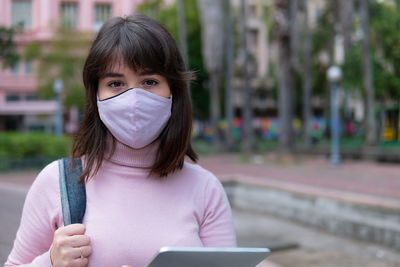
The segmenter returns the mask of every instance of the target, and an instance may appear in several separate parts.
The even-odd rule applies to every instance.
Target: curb
[[[226,191],[232,207],[259,213],[265,213],[306,224],[333,233],[363,241],[371,242],[400,250],[400,201],[372,196],[334,190],[324,189],[284,182],[268,181],[263,180],[262,184],[258,178],[228,175],[220,177]]]

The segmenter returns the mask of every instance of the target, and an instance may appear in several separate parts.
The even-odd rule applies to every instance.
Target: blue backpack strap
[[[81,173],[82,175],[82,162],[80,158],[74,158],[74,170],[71,169],[71,158],[63,158],[58,161],[59,165],[59,172],[60,194],[62,209],[64,226],[71,224],[78,223],[82,223],[86,208],[86,195],[85,184],[79,184]]]

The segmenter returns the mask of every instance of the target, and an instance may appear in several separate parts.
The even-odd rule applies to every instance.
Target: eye
[[[152,79],[148,79],[144,81],[143,84],[145,87],[150,87],[154,86],[158,84],[158,81]]]
[[[112,87],[113,88],[119,88],[124,86],[124,83],[120,81],[113,81],[109,83],[108,82],[108,86]]]

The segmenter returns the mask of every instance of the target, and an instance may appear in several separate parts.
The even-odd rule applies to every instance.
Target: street
[[[24,188],[1,184],[0,187],[0,216],[1,220],[0,235],[0,262],[4,263],[11,249],[16,232],[18,228],[20,222],[20,218],[25,197],[26,190],[22,189]]]
[[[233,211],[235,225],[237,232],[239,246],[256,247],[269,247],[274,250],[268,260],[281,266],[295,266],[299,267],[314,266],[326,267],[337,266],[357,266],[390,267],[400,266],[400,255],[394,251],[383,247],[334,236],[305,226],[267,215],[261,215],[239,210]],[[5,178],[0,180],[0,216],[2,220],[0,232],[0,261],[4,263],[11,249],[15,234],[18,227],[24,199],[29,185],[18,182],[14,184],[10,183],[13,175],[9,175]],[[264,263],[259,266],[274,266],[276,265]],[[32,177],[35,173],[26,173],[27,177]]]

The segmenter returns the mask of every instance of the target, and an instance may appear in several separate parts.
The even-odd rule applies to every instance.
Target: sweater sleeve
[[[212,179],[209,180],[205,189],[204,206],[204,214],[199,233],[201,239],[204,246],[209,247],[236,247],[236,237],[233,222],[231,209],[225,192],[222,185],[216,177],[212,174]]]
[[[26,197],[22,214],[21,221],[12,250],[4,266],[6,267],[11,266],[52,267],[49,250],[53,240],[54,232],[60,224],[60,203],[58,177],[58,163],[55,161],[44,168],[38,175],[32,185]]]

